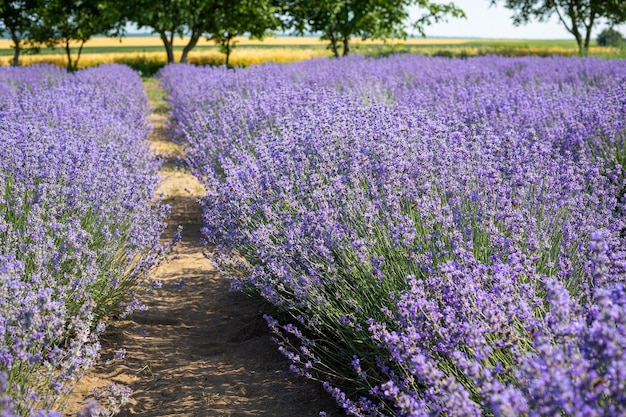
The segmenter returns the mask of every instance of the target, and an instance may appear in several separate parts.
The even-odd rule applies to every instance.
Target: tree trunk
[[[584,48],[585,54],[588,54],[590,43],[591,36],[591,32],[593,27],[596,15],[595,16],[595,11],[591,11],[591,13],[589,19],[589,24],[585,24],[586,31],[584,43]]]
[[[80,42],[80,46],[78,48],[78,54],[76,54],[76,61],[74,61],[74,70],[75,72],[78,68],[78,62],[80,59],[80,55],[83,51],[83,45],[84,47],[86,40],[85,42],[84,40]]]
[[[575,37],[580,55],[584,55],[584,49],[583,40],[577,25],[578,23],[577,17],[574,8],[574,4],[570,3],[566,13],[571,23],[571,27],[565,20],[564,14],[561,11],[558,6],[554,8],[561,22],[565,27],[568,32],[569,32]]]
[[[591,34],[591,30],[589,29],[587,29],[583,45],[583,49],[581,55],[587,55],[589,51],[590,38]]]
[[[188,62],[188,56],[190,52],[197,44],[199,40],[207,27],[200,23],[195,19],[191,25],[192,29],[190,40],[186,46],[183,49],[180,61],[182,63]],[[210,9],[204,11],[205,15],[213,15],[216,11],[218,6],[217,2],[211,2],[213,3]]]
[[[68,71],[72,71],[73,68],[72,63],[71,53],[70,42],[69,38],[65,38],[65,49],[67,60],[67,69]]]
[[[20,39],[15,31],[11,30],[11,37],[13,44],[14,52],[13,57],[12,66],[16,67],[19,66],[19,58],[21,50],[21,39]]]
[[[173,44],[173,40],[174,34],[172,31],[172,35],[169,39],[164,30],[163,32],[159,32],[160,37],[165,47],[167,56],[167,63],[173,63],[174,61]]]
[[[21,50],[20,43],[18,40],[16,43],[14,39],[14,52],[13,57],[12,66],[16,67],[19,66],[19,58]]]
[[[225,43],[224,42],[225,52],[225,64],[228,69],[229,63],[229,59],[231,51],[230,42],[230,37],[227,37]]]
[[[574,35],[577,43],[580,55],[584,55],[584,50],[583,39],[579,29],[577,25],[578,23],[575,12],[571,6],[569,10],[568,9],[568,14],[570,18],[571,22],[571,28],[570,32]]]
[[[350,52],[349,37],[344,35],[343,40],[342,38],[343,44],[343,56],[348,56]]]
[[[585,51],[585,50],[582,37],[581,35],[576,28],[574,32],[576,32],[574,34],[577,44],[579,52],[579,55],[584,55]]]
[[[200,38],[203,31],[200,29],[194,29],[192,32],[191,37],[189,41],[185,46],[182,52],[182,54],[180,60],[181,63],[186,63],[188,59],[188,55],[191,50],[196,46]]]
[[[11,65],[14,67],[20,66],[19,65],[20,48],[19,45],[16,45],[14,48],[13,60]]]
[[[334,57],[337,58],[339,57],[338,46],[337,47],[338,40],[335,35],[332,31],[329,35],[329,39],[331,43],[330,46]]]

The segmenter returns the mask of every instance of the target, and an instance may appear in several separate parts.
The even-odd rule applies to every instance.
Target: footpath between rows
[[[151,116],[154,127],[151,143],[157,154],[166,159],[161,172],[163,182],[159,190],[165,202],[171,205],[171,215],[162,240],[169,241],[180,224],[183,228],[181,238],[168,260],[155,270],[152,279],[162,281],[162,287],[151,291],[143,300],[150,307],[146,312],[136,313],[127,319],[110,323],[102,341],[102,363],[81,380],[75,390],[73,404],[67,415],[75,415],[84,399],[91,395],[92,389],[112,382],[130,387],[134,391],[131,399],[122,409],[118,416],[165,416],[240,417],[249,416],[300,417],[317,416],[322,410],[329,416],[343,415],[320,386],[289,373],[287,360],[280,355],[272,342],[263,317],[263,300],[230,291],[227,281],[202,253],[208,251],[200,242],[201,212],[197,200],[204,192],[202,185],[193,177],[179,160],[184,151],[169,138],[167,129],[168,107],[163,98],[165,93],[154,79],[147,79],[144,84],[155,113]],[[107,367],[104,363],[120,348],[126,349],[126,357],[121,361],[111,361]]]

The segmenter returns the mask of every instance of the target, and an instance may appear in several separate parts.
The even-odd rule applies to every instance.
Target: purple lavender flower
[[[18,415],[14,411],[13,401],[9,395],[7,395],[8,379],[6,373],[0,371],[0,412],[3,417],[13,417]]]
[[[55,67],[41,66],[16,69],[0,69],[0,89],[7,92],[0,107],[0,253],[0,373],[8,377],[6,393],[18,415],[60,415],[55,410],[74,383],[99,357],[98,335],[103,331],[103,320],[120,312],[120,308],[131,309],[139,305],[131,301],[132,289],[142,282],[162,251],[159,236],[164,227],[165,210],[152,200],[158,181],[158,164],[146,141],[151,128],[147,122],[148,104],[140,78],[129,67],[110,65],[69,74]]]
[[[483,57],[461,61],[402,55],[378,60],[355,57],[339,61],[315,60],[286,66],[266,65],[238,71],[170,64],[159,73],[172,105],[172,134],[185,145],[188,164],[208,191],[203,201],[203,239],[216,247],[214,262],[232,277],[232,289],[256,292],[282,311],[284,322],[267,319],[277,342],[297,373],[327,381],[326,389],[350,415],[621,415],[625,403],[617,390],[624,385],[621,330],[624,272],[624,141],[626,137],[625,62],[592,59]]]

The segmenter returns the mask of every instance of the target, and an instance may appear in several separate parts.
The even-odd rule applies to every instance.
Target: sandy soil
[[[199,242],[200,237],[201,213],[196,199],[203,193],[202,186],[179,165],[171,161],[164,164],[162,191],[166,201],[172,205],[172,213],[164,239],[169,239],[179,224],[183,226],[182,240],[175,248],[171,259],[157,268],[152,278],[163,282],[163,286],[147,295],[145,301],[150,306],[148,311],[135,314],[128,319],[111,323],[102,340],[103,364],[97,367],[78,383],[66,416],[74,415],[95,387],[114,382],[131,387],[134,393],[129,403],[124,406],[119,416],[219,416],[227,417],[262,416],[304,417],[317,415],[322,410],[333,416],[343,415],[319,385],[290,374],[287,370],[289,365],[271,340],[262,316],[266,307],[262,300],[229,291],[227,282],[203,255],[204,248]],[[183,152],[169,141],[164,125],[167,109],[157,96],[153,118],[155,130],[152,140],[155,150],[161,154],[179,155]],[[104,363],[120,348],[126,349],[126,358],[105,367]],[[160,92],[153,81],[147,81],[147,87],[153,97]]]

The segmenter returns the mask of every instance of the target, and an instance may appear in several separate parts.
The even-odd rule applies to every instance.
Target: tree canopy
[[[216,42],[225,54],[227,64],[237,36],[246,35],[256,38],[262,38],[277,28],[293,29],[299,34],[316,33],[329,42],[329,46],[335,56],[349,55],[351,38],[373,39],[406,38],[409,25],[409,6],[419,6],[425,13],[411,24],[423,34],[424,26],[451,16],[464,17],[464,13],[453,4],[442,4],[427,0],[180,0],[159,1],[142,0],[0,0],[0,31],[10,35],[14,46],[14,65],[19,64],[19,55],[26,44],[33,47],[40,45],[65,48],[69,69],[77,68],[84,43],[96,34],[121,35],[126,24],[133,21],[139,28],[148,28],[160,37],[165,48],[168,62],[174,62],[174,43],[176,38],[186,38],[180,61],[186,63],[189,53],[203,36]],[[77,47],[77,56],[73,58],[72,49]]]
[[[122,17],[118,8],[113,0],[44,0],[36,13],[39,15],[38,23],[32,30],[32,41],[52,47],[60,46],[64,48],[66,54],[68,69],[73,70],[77,69],[81,53],[85,42],[95,35],[101,34],[110,35],[121,30]],[[78,45],[76,59],[72,59],[72,45],[75,41]]]
[[[618,31],[613,28],[606,28],[600,32],[597,37],[597,41],[599,46],[606,46],[621,47],[625,45],[625,40],[622,34]]]
[[[626,8],[622,0],[495,0],[491,0],[492,5],[502,2],[505,7],[514,11],[513,24],[518,25],[525,24],[534,19],[543,22],[556,15],[567,31],[573,35],[576,40],[580,54],[584,56],[588,51],[593,29],[599,21],[604,20],[611,24],[618,24],[626,21]]]
[[[228,57],[233,46],[233,38],[246,33],[259,38],[264,36],[268,30],[278,27],[278,20],[268,0],[174,0],[166,2],[156,2],[152,0],[127,0],[125,4],[125,14],[128,20],[136,23],[140,28],[145,27],[151,28],[155,33],[159,35],[166,49],[168,62],[174,62],[174,42],[176,37],[190,36],[183,49],[180,62],[186,62],[190,51],[195,47],[202,36],[206,36],[220,45]]]
[[[11,39],[14,52],[12,63],[15,66],[19,65],[19,57],[25,46],[32,37],[33,28],[38,24],[38,13],[42,5],[43,0],[0,0],[0,34],[6,33]]]
[[[229,66],[229,57],[235,45],[235,37],[247,34],[254,38],[261,39],[267,35],[268,31],[276,29],[281,25],[276,13],[277,9],[271,5],[268,0],[223,0],[221,5],[216,10],[212,24],[209,30],[208,38],[214,41],[220,46],[220,49],[226,56],[225,64]]]
[[[190,50],[194,48],[198,41],[209,25],[217,2],[210,0],[176,0],[164,1],[142,0],[127,0],[123,7],[125,17],[130,21],[136,23],[139,28],[149,28],[160,37],[166,50],[168,64],[174,61],[174,43],[176,36],[181,38],[186,34],[190,36],[183,50],[180,62],[186,62]]]
[[[464,12],[452,4],[443,4],[435,3],[429,0],[400,0],[396,1],[384,0],[288,0],[278,2],[282,7],[284,25],[300,34],[312,32],[321,34],[321,39],[329,41],[329,47],[335,56],[339,56],[340,44],[344,56],[350,54],[350,40],[354,37],[359,37],[363,39],[376,39],[405,38],[407,34],[406,29],[409,18],[409,6],[416,5],[421,7],[425,12],[417,21],[413,22],[413,27],[423,34],[424,26],[451,16],[456,17],[465,17]]]
[[[69,69],[76,69],[84,43],[93,36],[99,34],[110,35],[121,30],[123,18],[115,4],[115,0],[0,0],[0,33],[8,34],[12,41],[12,46],[14,50],[13,65],[19,65],[19,58],[22,51],[28,46],[28,50],[38,51],[40,44],[52,47],[61,46],[65,49],[67,58],[67,65]],[[74,44],[78,44],[78,50],[76,58],[71,57]]]

